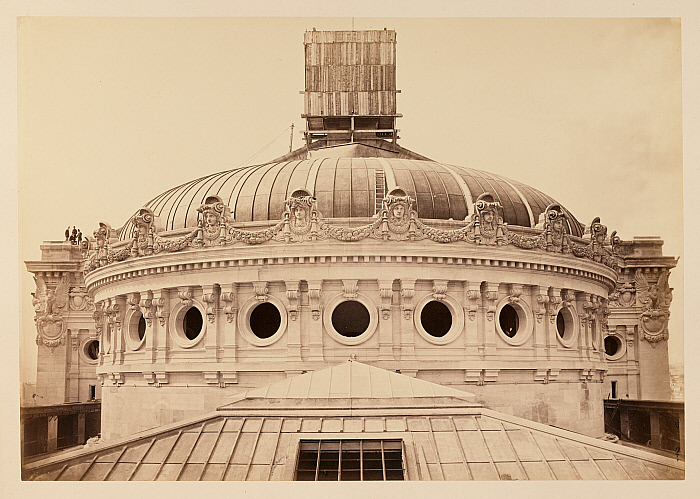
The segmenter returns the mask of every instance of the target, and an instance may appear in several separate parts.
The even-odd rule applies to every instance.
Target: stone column
[[[630,433],[629,414],[626,408],[620,406],[620,429],[621,433],[625,439],[629,440]]]
[[[656,449],[661,449],[661,437],[660,430],[659,411],[656,409],[650,409],[649,412],[650,423],[651,443],[651,448]]]
[[[48,423],[47,446],[47,452],[50,453],[55,452],[57,449],[58,418],[59,416],[53,415],[48,417]]]
[[[82,445],[86,443],[85,434],[85,428],[86,412],[79,412],[77,415],[77,444]]]
[[[322,280],[316,280],[312,281],[307,281],[308,287],[309,305],[312,319],[309,325],[309,361],[323,361],[323,322],[321,316],[321,304]]]
[[[393,283],[393,279],[388,279],[384,280],[378,280],[379,292],[381,303],[379,307],[380,316],[379,325],[379,360],[393,360],[392,313]]]

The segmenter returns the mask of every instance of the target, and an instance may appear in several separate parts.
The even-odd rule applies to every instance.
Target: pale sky
[[[664,240],[664,254],[682,257],[669,282],[674,291],[669,346],[671,363],[683,363],[683,181],[680,22],[670,19],[512,19],[478,18],[430,19],[354,18],[355,29],[394,29],[397,33],[397,74],[400,145],[437,161],[493,172],[525,183],[557,199],[586,225],[596,216],[624,240],[656,234]],[[240,166],[273,139],[278,139],[250,163],[264,163],[288,151],[290,123],[303,130],[301,94],[304,86],[303,31],[351,29],[353,19],[249,18],[104,18],[35,18],[21,20],[18,39],[19,195],[19,260],[39,260],[42,240],[61,240],[68,224],[90,234],[103,220],[117,229],[143,204],[165,190],[204,175]],[[33,381],[36,368],[35,330],[31,300],[34,282],[22,263],[20,297],[21,374],[24,381]],[[301,147],[301,137],[295,130],[294,147]]]

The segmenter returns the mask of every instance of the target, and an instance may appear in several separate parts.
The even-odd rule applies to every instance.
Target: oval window
[[[370,314],[366,307],[361,303],[357,301],[344,301],[334,308],[332,313],[331,320],[333,326],[338,333],[343,336],[353,338],[360,336],[367,330],[370,324]]]
[[[185,314],[183,318],[183,330],[187,339],[192,340],[196,339],[199,335],[201,333],[203,322],[202,314],[197,307],[191,307]]]
[[[429,301],[423,308],[420,316],[421,324],[427,333],[434,337],[443,337],[449,332],[452,325],[452,314],[450,310],[445,304],[438,301]]]
[[[517,311],[509,304],[502,307],[499,316],[499,322],[501,329],[506,336],[513,338],[517,334],[519,326],[519,317]]]
[[[87,343],[84,348],[85,355],[92,360],[97,360],[99,356],[99,340],[94,340]]]
[[[621,347],[621,343],[620,339],[614,336],[607,336],[604,341],[605,351],[606,355],[610,357],[615,356],[619,352]]]
[[[279,330],[281,323],[281,316],[277,307],[270,303],[262,303],[257,305],[250,315],[249,322],[250,328],[254,335],[261,339],[266,339],[271,337]]]

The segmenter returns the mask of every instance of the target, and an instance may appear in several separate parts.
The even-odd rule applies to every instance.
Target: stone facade
[[[609,299],[608,321],[609,333],[606,340],[608,366],[605,395],[611,398],[627,398],[635,400],[671,400],[671,390],[667,344],[669,311],[673,290],[668,287],[668,274],[677,262],[676,258],[664,256],[662,252],[663,241],[657,237],[635,237],[632,241],[619,244],[619,251],[622,256],[618,282]],[[617,386],[613,394],[613,382]]]
[[[42,261],[26,262],[27,270],[33,273],[36,283],[36,291],[33,295],[37,333],[36,342],[38,346],[37,373],[34,402],[38,405],[48,405],[87,401],[99,398],[100,384],[96,377],[98,335],[93,318],[94,304],[86,289],[82,271],[83,264],[79,248],[69,242],[47,242],[41,246]]]
[[[310,370],[317,370],[349,358],[449,386],[475,391],[483,403],[505,412],[599,436],[603,433],[602,407],[599,403],[606,366],[602,333],[602,306],[617,277],[616,270],[594,259],[590,241],[569,236],[566,242],[583,256],[564,253],[546,245],[547,229],[524,231],[499,225],[498,203],[489,200],[496,215],[480,222],[481,211],[469,222],[448,222],[432,228],[416,217],[409,197],[389,194],[378,217],[339,226],[316,215],[314,197],[305,196],[309,217],[297,210],[298,217],[309,221],[302,229],[291,230],[296,200],[292,197],[282,220],[244,231],[224,219],[215,221],[217,228],[207,240],[204,214],[194,232],[183,235],[154,233],[152,253],[135,249],[139,235],[130,241],[95,241],[84,248],[87,267],[86,284],[96,303],[96,326],[102,331],[97,372],[103,384],[103,437],[108,440],[218,407],[230,394]],[[333,314],[347,302],[359,303],[369,317],[362,334],[342,334]],[[256,309],[264,305],[280,318],[275,331],[266,336],[257,333],[251,317]],[[441,308],[450,325],[445,332],[436,333],[423,315],[427,307]],[[192,309],[201,319],[198,332],[188,337],[186,316]],[[88,267],[102,247],[106,248],[106,264]],[[406,223],[389,222],[396,215],[406,217]],[[494,220],[493,236],[484,226]],[[409,237],[412,229],[424,237]],[[241,234],[228,242],[226,234]],[[207,214],[206,202],[198,212]]]

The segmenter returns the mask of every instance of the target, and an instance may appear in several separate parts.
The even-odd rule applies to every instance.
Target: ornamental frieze
[[[211,196],[198,208],[199,216],[197,228],[182,236],[175,238],[162,237],[156,233],[153,213],[143,208],[132,219],[135,229],[132,239],[115,251],[110,244],[111,228],[102,222],[94,234],[94,239],[83,243],[84,272],[88,273],[113,262],[155,254],[180,251],[189,248],[199,248],[237,244],[261,244],[271,241],[290,243],[309,241],[335,240],[349,242],[371,239],[390,241],[414,241],[429,240],[441,243],[461,243],[501,246],[511,245],[518,248],[568,254],[598,262],[612,268],[618,267],[615,245],[620,243],[614,232],[608,239],[606,227],[596,217],[587,231],[590,239],[588,245],[573,241],[568,231],[567,215],[559,205],[550,205],[544,211],[537,226],[539,234],[528,235],[510,231],[501,214],[502,206],[488,193],[481,194],[474,205],[474,211],[464,226],[456,229],[441,229],[427,226],[417,215],[413,199],[400,189],[394,189],[383,199],[383,206],[371,223],[359,227],[336,226],[326,221],[316,207],[316,200],[308,191],[301,189],[294,192],[286,202],[282,220],[270,227],[257,231],[249,231],[236,228],[229,208],[216,196]]]

